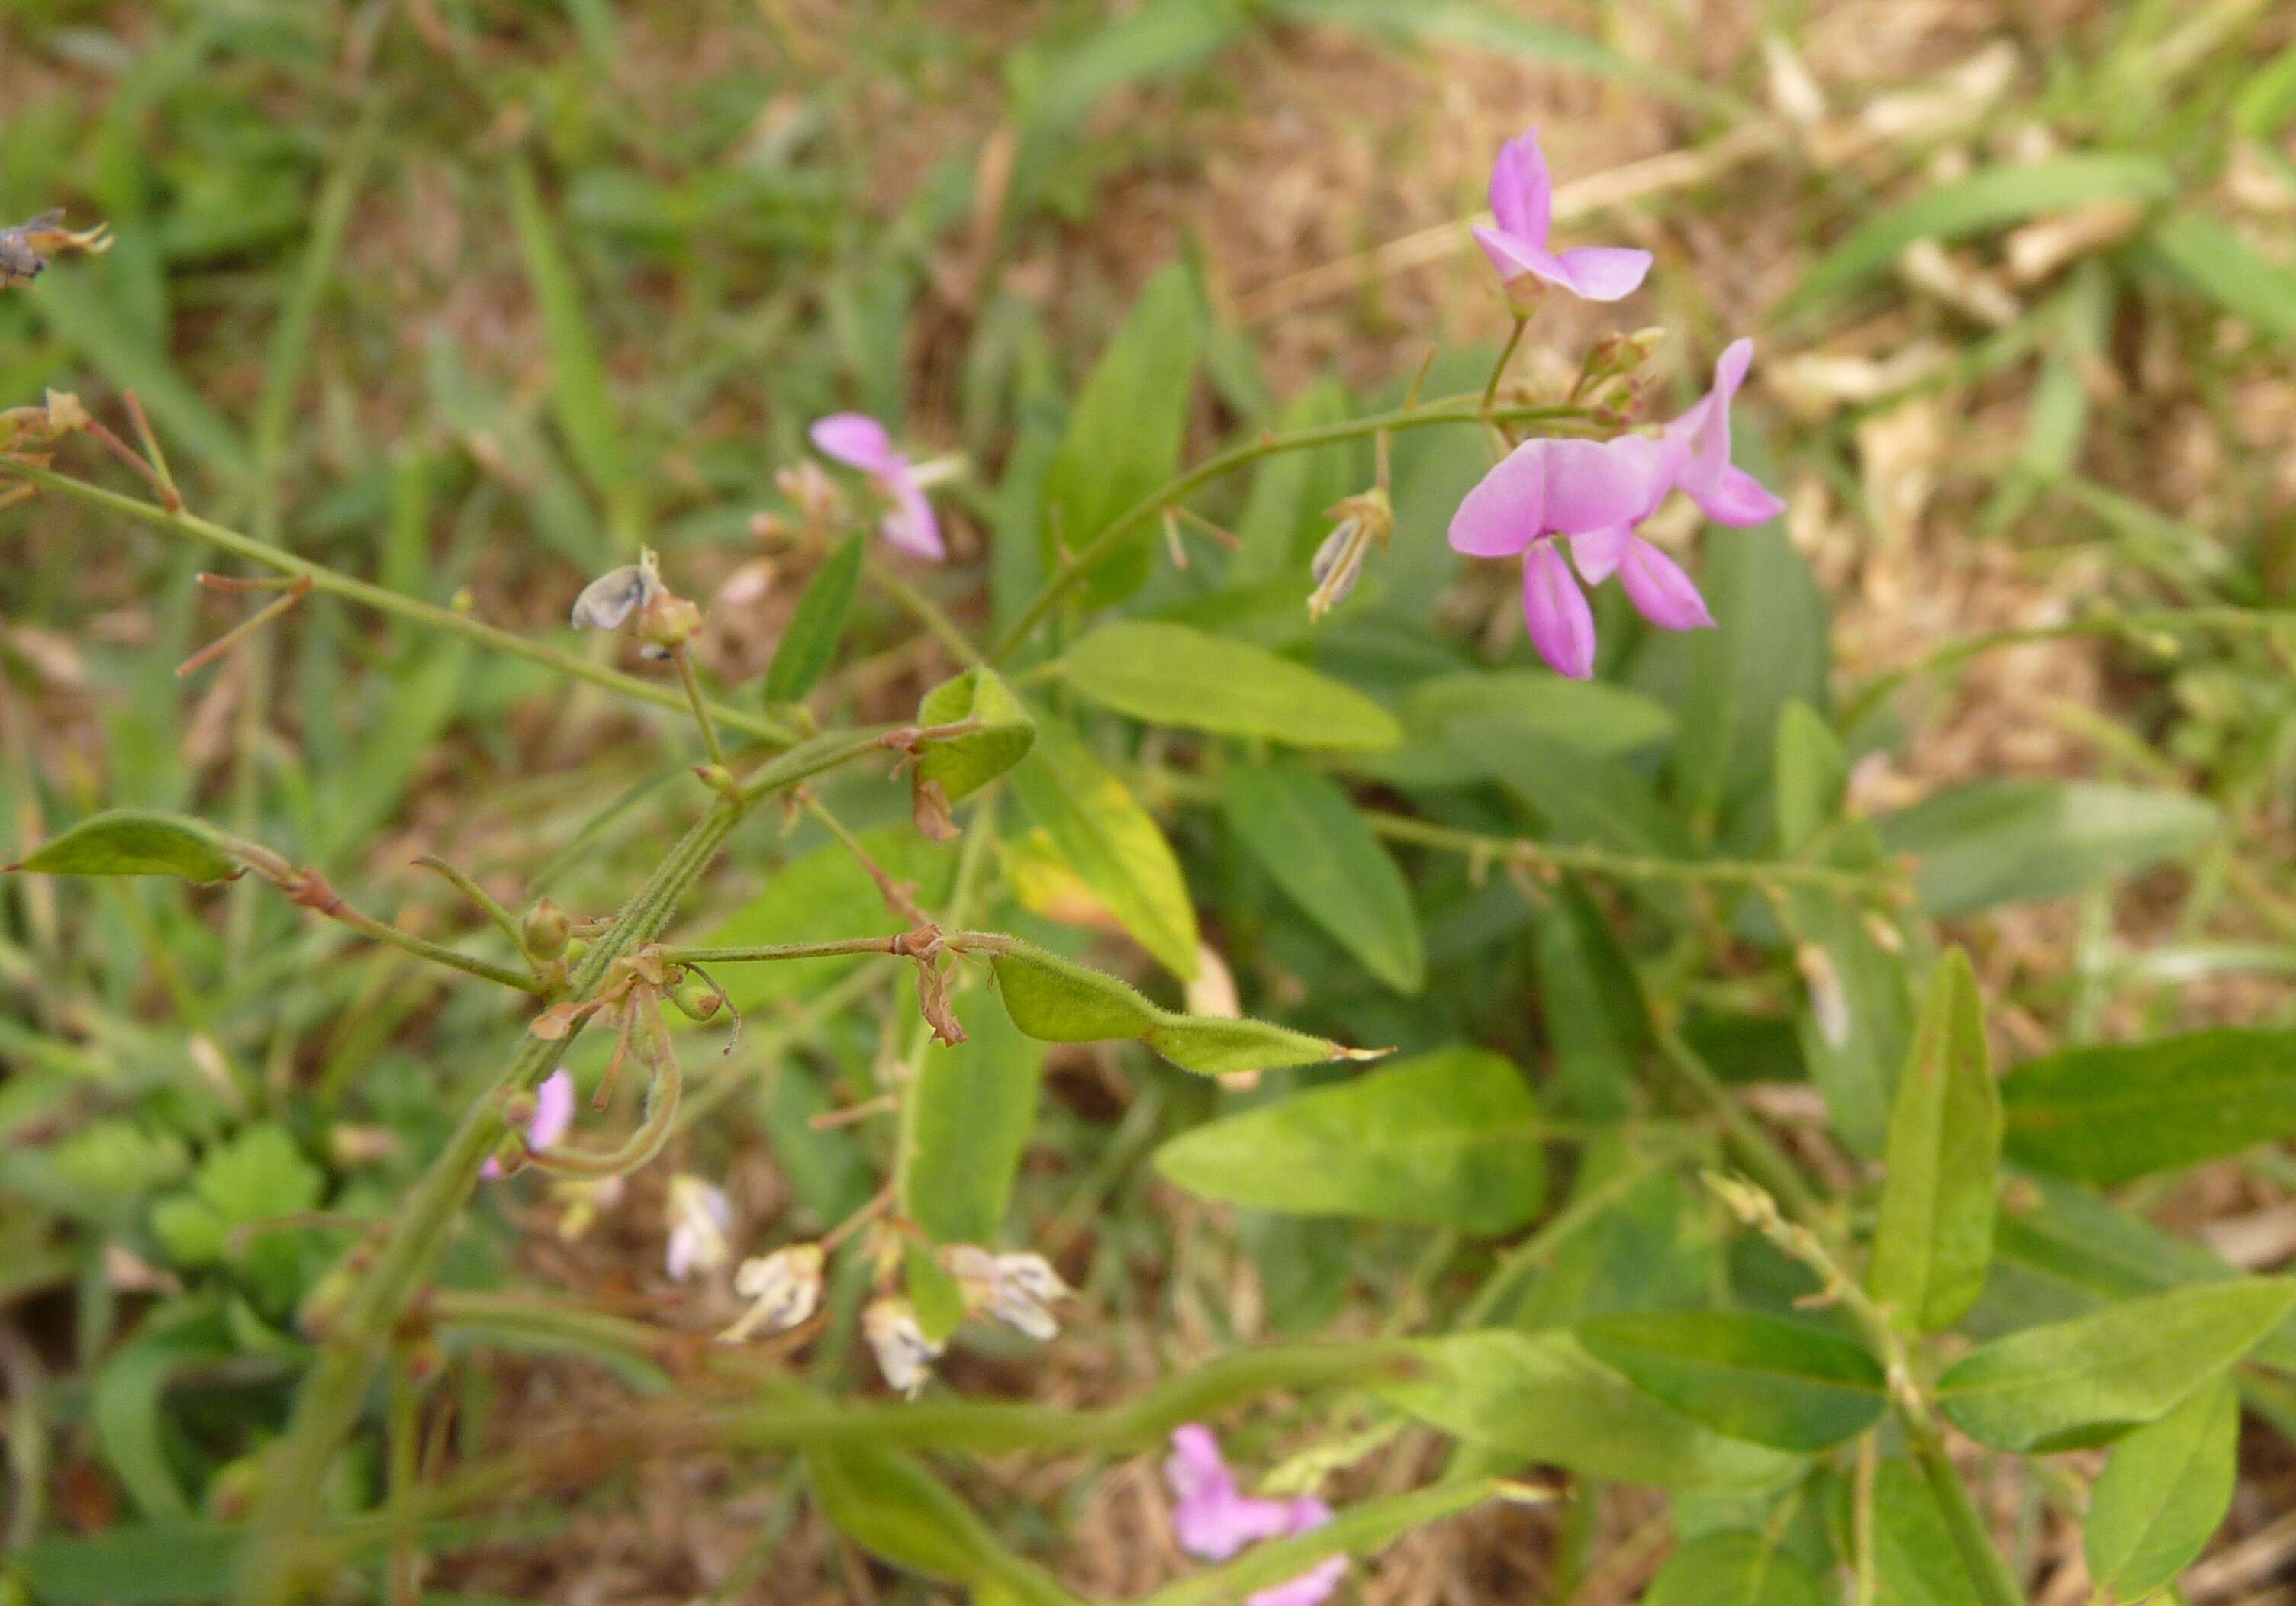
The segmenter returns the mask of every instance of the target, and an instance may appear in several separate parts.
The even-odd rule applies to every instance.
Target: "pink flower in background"
[[[1594,616],[1579,584],[1597,585],[1615,573],[1633,606],[1653,624],[1673,631],[1709,627],[1714,622],[1694,584],[1669,557],[1636,532],[1674,489],[1681,489],[1714,521],[1741,527],[1764,522],[1784,510],[1780,499],[1730,462],[1729,408],[1751,362],[1751,341],[1741,339],[1718,359],[1712,389],[1654,438],[1628,436],[1602,443],[1538,438],[1520,446],[1464,498],[1450,527],[1450,544],[1460,552],[1485,557],[1523,555],[1525,621],[1534,646],[1557,672],[1578,679],[1591,676],[1595,651]],[[1552,537],[1570,538],[1569,563]]]
[[[1501,148],[1489,181],[1489,201],[1496,227],[1475,227],[1473,234],[1503,281],[1510,284],[1528,275],[1560,286],[1586,299],[1606,302],[1620,299],[1639,287],[1653,261],[1649,251],[1628,248],[1586,247],[1555,253],[1547,250],[1552,221],[1552,182],[1534,129]]]
[[[1210,1430],[1198,1424],[1185,1424],[1172,1432],[1173,1451],[1163,1468],[1175,1498],[1172,1518],[1175,1536],[1183,1549],[1201,1561],[1225,1561],[1256,1542],[1304,1533],[1331,1521],[1332,1512],[1321,1500],[1304,1495],[1287,1500],[1246,1495],[1240,1491]],[[1346,1570],[1346,1557],[1333,1556],[1287,1582],[1248,1596],[1247,1606],[1317,1606],[1336,1589]]]
[[[530,1151],[544,1151],[561,1142],[571,1127],[577,1104],[574,1080],[567,1070],[561,1067],[536,1088],[534,1111],[525,1132],[526,1145]],[[481,1168],[481,1175],[491,1178],[502,1176],[499,1161],[490,1157]]]
[[[808,435],[815,447],[831,459],[861,471],[892,504],[880,526],[882,536],[896,547],[919,557],[939,561],[947,555],[935,514],[908,458],[895,447],[883,425],[864,414],[846,413],[823,417],[812,425]]]

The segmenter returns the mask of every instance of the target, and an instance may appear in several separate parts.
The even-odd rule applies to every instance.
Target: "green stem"
[[[962,662],[969,666],[981,665],[985,658],[980,646],[939,605],[890,566],[872,556],[865,559],[865,571],[871,580],[902,606]]]
[[[661,951],[663,957],[673,963],[709,964],[774,962],[861,955],[891,955],[897,952],[898,937],[863,937],[812,942],[715,947],[704,946],[666,946]]]
[[[685,695],[700,731],[710,764],[721,766],[725,764],[725,753],[711,717],[709,702],[704,697],[688,651],[681,645],[670,650],[670,656],[676,669]]]
[[[1750,1176],[1777,1200],[1788,1216],[1808,1225],[1823,1220],[1824,1209],[1793,1162],[1751,1117],[1719,1077],[1656,1006],[1645,986],[1645,1010],[1660,1057],[1675,1076],[1717,1119],[1738,1160]]]
[[[565,1046],[529,1034],[487,1089],[471,1102],[455,1133],[406,1198],[390,1233],[307,1373],[285,1433],[268,1455],[234,1597],[245,1606],[284,1606],[304,1591],[308,1536],[316,1532],[318,1506],[328,1467],[364,1407],[373,1372],[388,1353],[392,1331],[418,1289],[427,1280],[480,1170],[505,1131],[502,1111],[505,1095],[534,1087],[559,1062]],[[614,962],[659,936],[688,889],[749,807],[746,798],[721,798],[690,831],[587,953],[571,981],[574,996],[594,994]]]
[[[1943,1515],[1967,1573],[1984,1606],[2025,1606],[2025,1596],[1993,1544],[1988,1532],[1928,1413],[1902,1400],[1898,1403],[1898,1416],[1913,1458],[1920,1467]]]
[[[548,992],[547,985],[529,973],[462,953],[455,949],[405,931],[344,904],[324,913],[330,919],[365,937],[448,968],[534,996]]]
[[[1529,315],[1519,314],[1514,317],[1513,328],[1494,365],[1482,394],[1480,412],[1487,415],[1491,413],[1505,370],[1521,340],[1529,323]]]
[[[285,550],[186,512],[176,512],[13,459],[0,460],[0,471],[70,499],[135,520],[179,537],[194,539],[283,573],[308,576],[314,588],[368,608],[456,635],[636,700],[682,711],[688,708],[684,692],[639,678],[545,645],[472,617],[420,601],[338,572]],[[788,743],[798,738],[792,728],[759,713],[712,703],[709,710],[719,725],[771,742]]]
[[[1479,399],[1453,397],[1287,434],[1268,434],[1212,455],[1132,505],[1073,553],[1016,617],[988,652],[989,662],[1001,662],[1012,655],[1054,609],[1136,529],[1151,521],[1165,507],[1218,477],[1273,455],[1364,438],[1385,431],[1398,431],[1448,423],[1496,422],[1585,422],[1585,409],[1563,406],[1486,407]]]

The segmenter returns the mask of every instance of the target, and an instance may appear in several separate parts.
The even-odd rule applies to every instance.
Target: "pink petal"
[[[1493,166],[1488,193],[1491,211],[1500,229],[1536,247],[1543,247],[1551,230],[1551,178],[1534,129],[1503,146]]]
[[[1171,1434],[1174,1453],[1164,1462],[1164,1474],[1177,1498],[1171,1518],[1176,1539],[1184,1550],[1203,1561],[1226,1561],[1252,1543],[1291,1532],[1292,1509],[1288,1503],[1241,1495],[1210,1432],[1198,1424],[1185,1424]]]
[[[1450,523],[1447,540],[1455,551],[1483,558],[1509,556],[1523,551],[1542,530],[1546,507],[1546,440],[1531,440],[1519,446],[1496,465],[1464,497]]]
[[[1649,251],[1633,248],[1584,247],[1563,251],[1554,258],[1562,283],[1584,299],[1600,303],[1619,300],[1641,286],[1654,259]]]
[[[1672,631],[1713,627],[1714,622],[1698,590],[1684,571],[1657,546],[1638,537],[1629,537],[1619,570],[1621,586],[1636,609],[1653,624]]]
[[[1592,676],[1596,637],[1591,609],[1564,559],[1551,540],[1536,543],[1524,556],[1523,601],[1528,635],[1543,659],[1559,673],[1580,680]]]
[[[886,474],[905,462],[882,422],[859,413],[843,413],[823,417],[812,425],[808,434],[815,447],[829,458],[873,474]]]
[[[1319,1606],[1335,1592],[1347,1573],[1348,1560],[1344,1555],[1332,1557],[1288,1582],[1248,1595],[1245,1606]]]
[[[1545,448],[1545,501],[1541,530],[1576,536],[1631,521],[1642,517],[1661,492],[1654,486],[1661,455],[1645,438],[1629,436],[1602,442],[1569,438],[1545,439],[1526,444]]]
[[[1505,230],[1478,225],[1470,231],[1503,281],[1511,281],[1528,273],[1559,283],[1560,268],[1553,256],[1536,242]]]
[[[1734,527],[1749,527],[1767,522],[1785,511],[1784,502],[1749,473],[1732,465],[1726,465],[1715,485],[1706,490],[1690,492],[1703,512],[1714,521]]]
[[[480,1174],[482,1177],[490,1180],[500,1178],[503,1174],[500,1163],[495,1157],[489,1156],[482,1164]]]
[[[1578,534],[1570,538],[1570,555],[1579,576],[1588,586],[1598,586],[1615,572],[1629,540],[1633,538],[1628,527],[1623,524]]]
[[[1669,428],[1667,434],[1687,447],[1686,458],[1677,479],[1682,489],[1701,500],[1716,490],[1731,461],[1730,409],[1746,375],[1752,354],[1752,340],[1742,338],[1728,346],[1717,360],[1712,389]]]
[[[576,1086],[570,1073],[562,1068],[546,1078],[537,1089],[535,1111],[526,1131],[529,1148],[537,1151],[545,1150],[562,1141],[573,1124],[576,1106]]]
[[[928,498],[911,476],[905,462],[884,475],[882,482],[896,504],[881,523],[881,534],[894,546],[914,556],[938,561],[945,559],[947,554],[935,514]]]

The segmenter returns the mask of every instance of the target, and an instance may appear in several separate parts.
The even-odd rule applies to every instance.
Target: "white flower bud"
[[[1806,943],[1796,949],[1795,961],[1806,985],[1812,1015],[1826,1045],[1838,1050],[1849,1041],[1853,1023],[1849,998],[1841,979],[1828,953],[1815,945]]]
[[[1058,1323],[1047,1307],[1074,1294],[1044,1257],[1030,1251],[996,1255],[973,1245],[955,1245],[943,1251],[943,1265],[960,1283],[968,1309],[983,1313],[1040,1342],[1050,1340],[1058,1332]]]
[[[570,611],[570,621],[575,627],[611,631],[620,627],[635,612],[650,602],[660,582],[652,561],[619,567],[592,580],[579,594]]]
[[[722,1191],[698,1178],[680,1173],[670,1180],[667,1214],[670,1225],[666,1253],[666,1270],[672,1280],[682,1282],[696,1273],[706,1274],[726,1266],[732,1258],[727,1234],[732,1215],[730,1203]]]
[[[797,1327],[810,1318],[819,1305],[824,1258],[819,1243],[787,1246],[765,1257],[745,1259],[733,1279],[735,1293],[752,1301],[750,1308],[720,1335],[720,1342],[740,1342],[759,1333],[777,1333]]]
[[[942,1354],[942,1347],[927,1339],[913,1308],[906,1299],[888,1297],[873,1301],[862,1313],[863,1332],[874,1354],[881,1372],[890,1386],[907,1397],[914,1399],[931,1376],[933,1362]]]

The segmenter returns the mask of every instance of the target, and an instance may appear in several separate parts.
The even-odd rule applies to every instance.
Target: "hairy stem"
[[[588,661],[467,615],[423,602],[336,571],[292,553],[184,511],[173,510],[13,459],[0,459],[0,471],[71,500],[134,519],[178,537],[199,541],[285,574],[308,576],[315,590],[466,639],[639,701],[682,711],[688,707],[685,692]],[[769,742],[786,744],[798,739],[795,730],[762,714],[722,704],[709,704],[709,712],[720,725]]]

